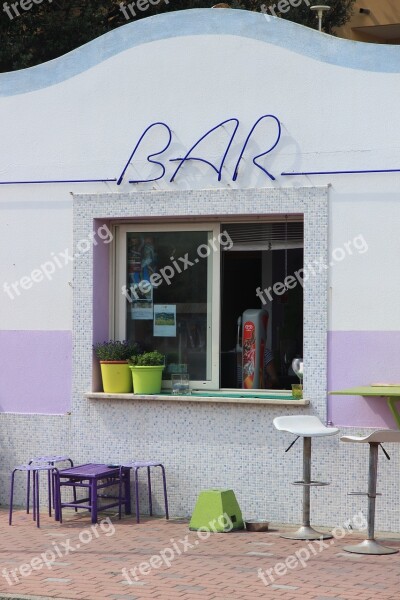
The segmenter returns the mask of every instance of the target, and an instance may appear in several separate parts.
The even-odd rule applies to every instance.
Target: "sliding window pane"
[[[205,231],[149,231],[126,232],[126,298],[126,326],[127,338],[137,341],[144,350],[149,351],[155,349],[166,355],[166,368],[163,373],[163,378],[169,380],[172,372],[188,372],[192,380],[207,381],[211,379],[212,352],[211,335],[212,307],[212,270],[213,250],[209,243],[213,233]]]

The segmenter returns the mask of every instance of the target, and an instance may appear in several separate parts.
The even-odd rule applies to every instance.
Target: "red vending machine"
[[[263,309],[247,309],[242,316],[242,387],[245,389],[262,389],[265,387],[264,373],[264,355],[266,340],[268,320],[269,315],[267,311]]]

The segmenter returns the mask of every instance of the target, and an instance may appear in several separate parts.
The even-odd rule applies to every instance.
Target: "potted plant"
[[[129,367],[132,373],[133,385],[135,394],[142,394],[151,395],[160,393],[162,382],[162,372],[165,366],[165,357],[157,351],[153,351],[140,354],[136,354],[129,358]]]
[[[140,350],[139,345],[134,342],[125,340],[123,341],[109,341],[95,344],[93,348],[96,356],[99,360],[100,364],[104,392],[109,393],[132,393],[132,377],[130,373],[128,362],[128,358],[139,354]]]

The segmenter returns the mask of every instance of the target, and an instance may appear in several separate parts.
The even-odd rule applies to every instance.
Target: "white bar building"
[[[12,467],[34,456],[56,452],[69,453],[76,463],[158,458],[166,465],[171,515],[190,515],[199,491],[210,487],[233,488],[244,514],[286,523],[299,522],[301,491],[287,485],[301,475],[301,444],[284,454],[290,439],[273,429],[273,417],[286,414],[313,414],[349,433],[397,426],[384,398],[328,395],[328,391],[380,382],[400,383],[400,269],[400,142],[400,47],[346,41],[276,18],[247,11],[201,9],[164,14],[127,24],[56,60],[19,72],[0,74],[1,355],[0,434],[2,445],[0,502],[8,502],[8,477]],[[146,348],[164,352],[170,364],[187,363],[195,394],[183,400],[164,393],[153,398],[104,396],[92,344],[101,340],[135,338]],[[313,474],[332,483],[312,498],[314,525],[339,525],[367,506],[347,492],[366,488],[367,451],[333,437],[314,443]],[[266,308],[269,313],[267,344],[274,356],[283,392],[235,394],[236,321],[246,308]],[[399,531],[399,448],[393,446],[391,463],[381,463],[377,528]],[[304,357],[304,401],[290,401],[290,362],[295,355]],[[175,327],[160,330],[154,315],[166,312],[175,317]],[[134,286],[158,273],[145,298],[133,294]],[[141,268],[132,267],[138,255]]]

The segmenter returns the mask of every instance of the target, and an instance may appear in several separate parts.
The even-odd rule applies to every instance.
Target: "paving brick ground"
[[[16,511],[13,526],[8,526],[6,510],[0,512],[0,598],[53,598],[73,600],[254,600],[260,598],[279,600],[400,600],[400,554],[374,557],[348,554],[341,551],[344,545],[362,539],[359,533],[348,533],[344,539],[325,542],[327,547],[315,542],[297,542],[280,538],[277,528],[267,533],[234,532],[225,534],[214,533],[202,540],[196,532],[189,532],[187,523],[181,520],[145,519],[138,526],[132,517],[124,517],[120,522],[114,514],[93,531],[88,514],[65,513],[62,526],[43,514],[41,529],[36,529],[30,516],[21,511]],[[400,549],[400,536],[386,536],[386,544]],[[257,576],[260,568],[268,586]],[[168,567],[161,557],[163,552],[170,563]],[[50,568],[43,564],[43,557],[49,562]],[[271,577],[264,573],[272,568]],[[303,556],[303,567],[297,560]],[[142,564],[143,575],[137,569]]]

